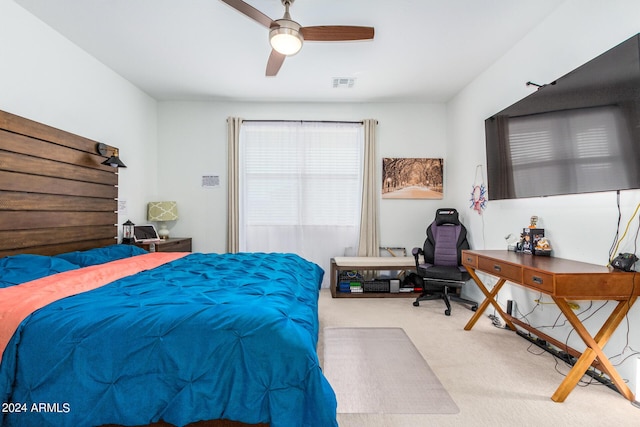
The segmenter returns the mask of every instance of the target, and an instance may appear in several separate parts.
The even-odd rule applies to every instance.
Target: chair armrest
[[[418,268],[420,261],[419,257],[424,254],[423,249],[418,247],[414,247],[412,250],[412,255],[413,255],[415,260],[416,268]]]

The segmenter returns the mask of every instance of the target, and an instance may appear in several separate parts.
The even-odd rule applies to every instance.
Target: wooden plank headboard
[[[0,111],[0,256],[27,253],[49,255],[104,246],[117,243],[117,215],[118,179],[117,168],[100,164],[106,159],[97,152],[98,142],[5,112]]]

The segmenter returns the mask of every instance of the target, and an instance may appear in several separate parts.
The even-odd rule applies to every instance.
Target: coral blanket
[[[187,253],[160,253],[147,254],[60,273],[15,286],[0,289],[0,357],[4,352],[7,344],[22,321],[33,312],[57,300],[97,288],[127,276],[146,270],[151,269],[185,256]]]

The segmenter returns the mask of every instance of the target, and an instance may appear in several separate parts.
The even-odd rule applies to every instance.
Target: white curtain
[[[328,286],[331,257],[344,255],[348,248],[358,248],[360,229],[364,129],[361,123],[287,122],[256,122],[246,121],[241,125],[240,138],[240,246],[239,251],[292,252],[318,264],[326,271],[323,286]]]
[[[243,120],[236,117],[230,117],[227,119],[228,137],[228,192],[227,215],[227,252],[234,253],[238,252],[239,248],[239,175],[239,144],[240,130]]]
[[[358,256],[379,256],[379,219],[378,198],[380,193],[378,189],[377,168],[376,131],[377,121],[371,119],[363,120],[364,136],[363,188],[362,193],[361,222],[359,235]]]

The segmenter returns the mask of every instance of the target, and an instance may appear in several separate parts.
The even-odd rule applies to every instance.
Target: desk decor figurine
[[[539,218],[534,214],[530,219],[530,226],[523,228],[519,248],[520,251],[527,254],[550,256],[551,250],[551,246],[547,239],[544,238],[545,233],[543,228],[538,228],[537,225]]]

